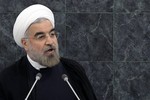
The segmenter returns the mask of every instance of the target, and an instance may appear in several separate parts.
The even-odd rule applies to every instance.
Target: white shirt
[[[41,65],[38,63],[32,60],[29,56],[28,54],[27,57],[27,58],[30,63],[35,69],[40,70],[42,68],[46,68],[46,66]]]

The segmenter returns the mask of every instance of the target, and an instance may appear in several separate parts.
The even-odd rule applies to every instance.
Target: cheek
[[[41,43],[31,43],[29,47],[31,51],[32,49],[33,53],[34,51],[37,52],[43,52],[43,46],[45,46]]]
[[[43,46],[39,45],[35,45],[33,46],[34,50],[41,52],[43,51]]]
[[[58,41],[57,38],[54,42],[57,47],[58,45]]]

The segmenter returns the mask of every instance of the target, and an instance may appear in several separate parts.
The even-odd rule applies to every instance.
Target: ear
[[[28,40],[24,38],[23,39],[22,37],[21,42],[23,46],[26,51],[28,50]]]

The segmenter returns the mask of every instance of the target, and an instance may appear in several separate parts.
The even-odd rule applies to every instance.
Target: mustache
[[[55,50],[57,48],[53,45],[50,45],[46,47],[45,46],[44,51],[52,50]]]

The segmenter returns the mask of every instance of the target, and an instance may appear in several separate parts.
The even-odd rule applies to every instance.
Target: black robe
[[[28,76],[29,78],[28,71],[28,66],[27,68],[29,62],[27,59],[27,57],[22,57],[21,59],[11,66],[5,69],[0,74],[0,100],[24,100],[31,87],[30,85],[29,87]],[[73,60],[68,59],[64,58],[59,59],[67,72],[68,77],[70,82],[80,99],[81,100],[97,100],[91,85],[86,75],[84,70],[81,65],[76,62]],[[36,100],[34,96],[35,95],[31,95],[31,97],[27,100]]]

